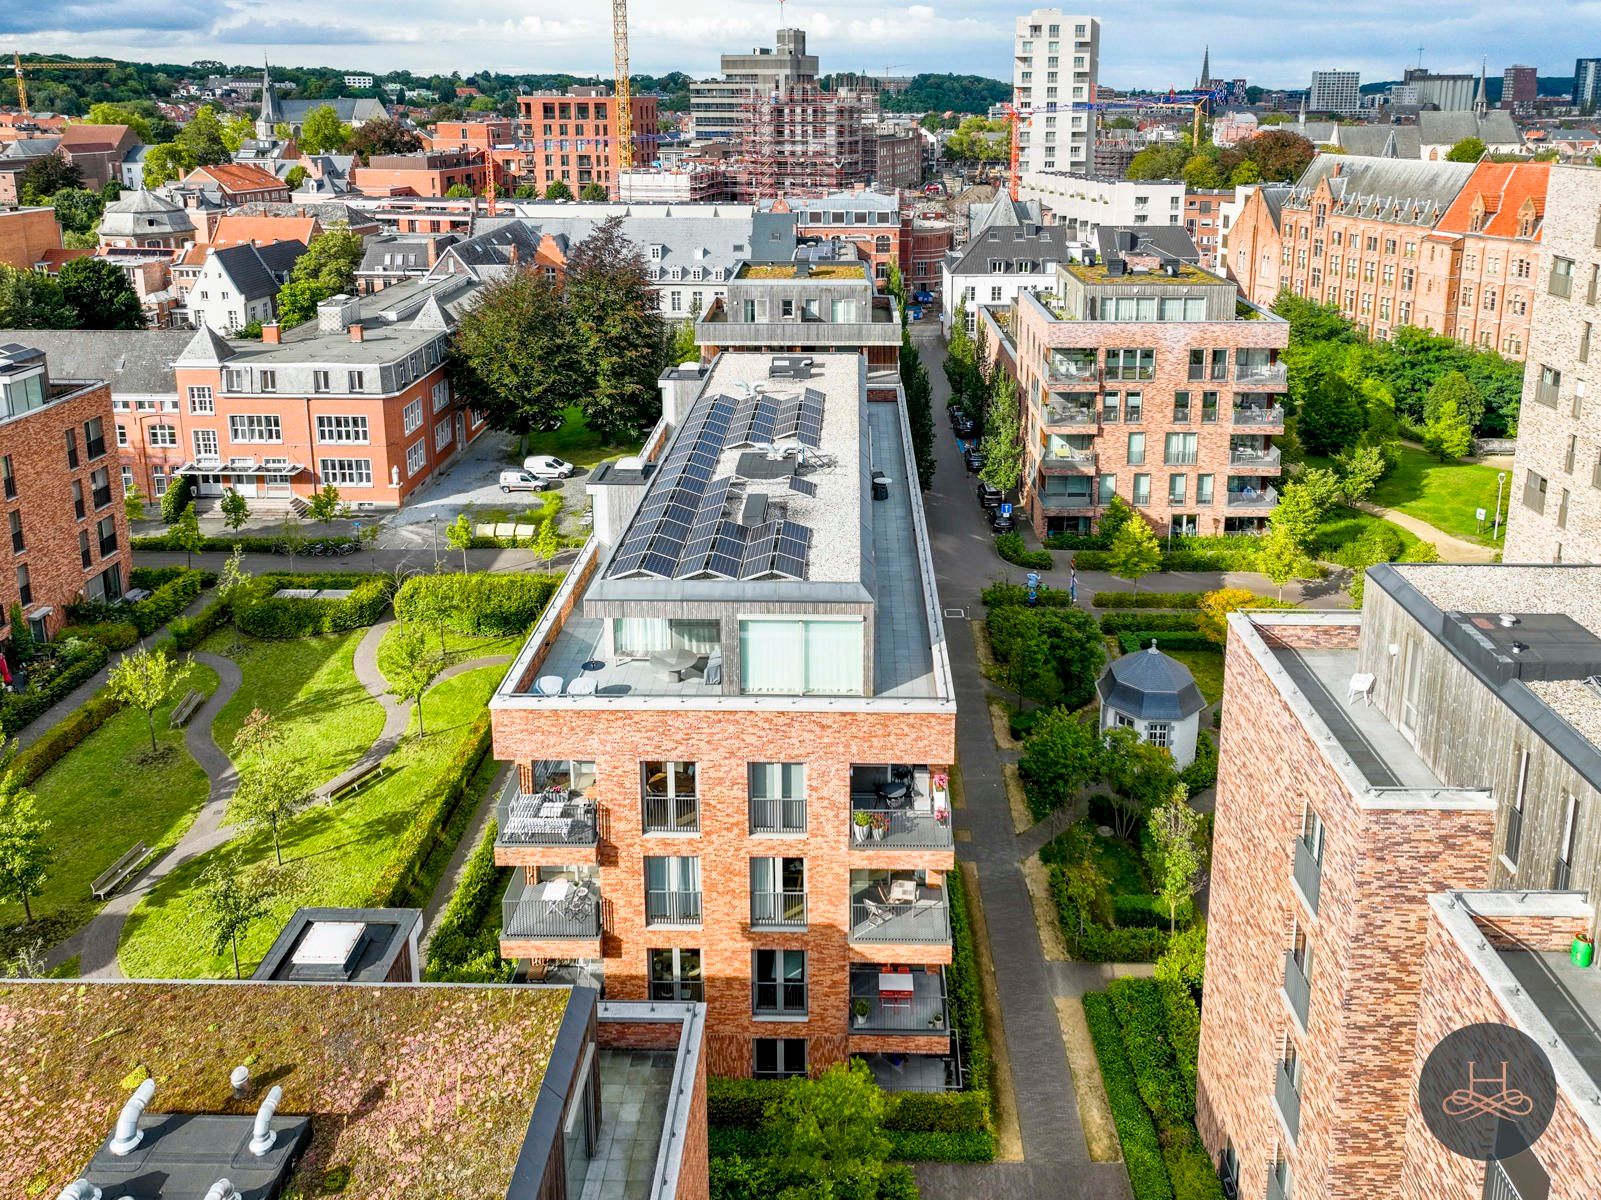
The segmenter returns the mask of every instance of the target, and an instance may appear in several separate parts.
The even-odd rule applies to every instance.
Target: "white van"
[[[546,482],[525,469],[506,469],[499,473],[499,488],[504,493],[515,491],[524,491],[539,492],[545,490]]]
[[[556,456],[548,455],[536,455],[525,458],[522,465],[524,470],[540,478],[547,479],[563,479],[571,476],[575,469],[574,465]]]

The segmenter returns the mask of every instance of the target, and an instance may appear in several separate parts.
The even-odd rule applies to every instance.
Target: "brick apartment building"
[[[406,195],[427,198],[443,198],[453,187],[464,186],[476,196],[485,191],[490,174],[490,167],[484,151],[474,148],[444,150],[440,149],[401,155],[373,155],[365,166],[356,166],[352,172],[352,181],[357,190],[375,196]]]
[[[736,200],[751,201],[787,196],[818,196],[865,184],[876,164],[876,148],[864,134],[864,101],[855,93],[824,91],[812,85],[784,85],[769,93],[750,92],[744,100],[735,143],[739,161],[731,165],[731,180]]]
[[[215,194],[227,208],[253,202],[289,202],[290,194],[287,185],[270,171],[251,163],[222,163],[194,168],[182,180],[179,186]]]
[[[871,265],[875,281],[887,281],[890,264],[896,265],[909,292],[927,291],[939,296],[943,288],[942,265],[952,243],[952,227],[947,220],[918,218],[913,201],[903,205],[899,195],[857,190],[810,198],[782,197],[760,206],[771,212],[795,212],[797,236],[808,240],[841,240],[856,248],[857,257]]]
[[[1589,677],[1601,672],[1601,572],[1589,567],[1430,565],[1371,567],[1362,613],[1242,613],[1231,616],[1211,880],[1207,973],[1198,1076],[1198,1126],[1233,1195],[1340,1200],[1392,1195],[1414,1200],[1577,1200],[1592,1195],[1601,1124],[1596,1105],[1601,976],[1567,962],[1572,937],[1597,933],[1594,897],[1601,857],[1601,730]],[[1533,1037],[1557,1075],[1557,1115],[1532,1150],[1487,1163],[1451,1154],[1425,1129],[1417,1095],[1420,1068],[1446,1033],[1476,1021],[1517,1027]]]
[[[1601,433],[1593,408],[1601,392],[1601,345],[1595,344],[1601,314],[1601,169],[1553,165],[1541,234],[1543,253],[1534,270],[1530,339],[1507,521],[1504,561],[1601,561]]]
[[[0,263],[25,270],[31,270],[48,256],[48,252],[61,249],[63,244],[62,230],[52,207],[28,207],[0,210]]]
[[[523,155],[517,135],[517,122],[509,117],[467,121],[442,121],[434,124],[424,145],[429,150],[476,149],[482,153],[490,168],[497,186],[504,191],[514,186]]]
[[[193,476],[200,496],[220,496],[229,488],[248,498],[288,502],[332,483],[356,509],[397,507],[441,465],[451,460],[487,427],[468,407],[457,403],[443,367],[449,327],[479,283],[466,276],[409,280],[366,297],[336,297],[319,305],[316,320],[287,330],[265,325],[262,340],[228,339],[207,328],[200,330],[175,362],[176,411],[128,422],[133,474],[147,495],[159,495],[177,473]]]
[[[934,579],[902,401],[873,402],[863,355],[820,351],[805,356],[733,351],[663,376],[664,416],[640,460],[609,465],[591,480],[595,532],[490,703],[495,755],[518,768],[500,806],[496,861],[518,868],[504,901],[501,953],[531,963],[534,976],[602,982],[608,999],[705,1000],[709,1070],[720,1075],[804,1074],[860,1054],[879,1069],[894,1055],[894,1078],[938,1091],[956,1080],[943,977],[952,956],[944,875],[955,867],[945,776],[955,752],[955,712]]]
[[[1225,208],[1235,197],[1232,189],[1212,189],[1193,191],[1187,189],[1184,195],[1183,224],[1196,246],[1199,256],[1199,265],[1208,270],[1221,270],[1220,252]]]
[[[81,598],[114,600],[122,595],[131,564],[121,482],[116,466],[111,397],[104,381],[52,379],[44,352],[14,342],[0,346],[0,543],[0,637],[9,637],[12,605],[19,605],[34,637],[45,641],[66,623],[66,605]]]
[[[1270,314],[1240,302],[1232,282],[1193,265],[1194,249],[1181,229],[1100,228],[1093,262],[1077,258],[1057,264],[1054,298],[1020,290],[1004,320],[987,309],[981,321],[990,346],[1015,362],[1024,434],[1024,458],[1019,500],[1038,534],[1088,532],[1115,494],[1132,504],[1161,533],[1216,534],[1261,528],[1275,507],[1282,461],[1272,437],[1283,432],[1285,369],[1278,357],[1288,344],[1288,325]]]
[[[606,88],[574,86],[564,93],[543,93],[518,97],[519,117],[517,130],[523,157],[517,168],[518,182],[531,184],[542,193],[554,182],[565,182],[575,197],[586,184],[599,184],[610,196],[615,194],[617,158],[617,110],[614,96]],[[656,160],[659,141],[659,105],[656,97],[636,96],[631,99],[633,163],[643,167]]]

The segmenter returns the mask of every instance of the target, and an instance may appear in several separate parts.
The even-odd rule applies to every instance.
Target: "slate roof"
[[[1062,225],[1002,226],[990,227],[972,237],[951,265],[952,275],[999,275],[1018,274],[1016,270],[991,271],[991,263],[998,261],[1011,265],[1020,260],[1028,260],[1038,264],[1032,273],[1048,273],[1051,268],[1045,264],[1064,261],[1067,255],[1067,227]]]
[[[1044,224],[1041,201],[1014,201],[1007,194],[1002,194],[988,202],[975,201],[969,207],[969,221],[970,237],[975,238],[989,227],[1039,225]]]
[[[1205,701],[1188,667],[1153,647],[1114,659],[1096,684],[1103,705],[1140,720],[1175,721],[1190,716],[1205,707]]]
[[[0,344],[18,342],[45,352],[53,374],[63,378],[107,380],[113,395],[177,395],[172,363],[195,336],[189,330],[124,330],[81,331],[0,330]]]
[[[284,279],[297,260],[307,249],[304,243],[297,241],[282,241],[259,247],[248,243],[216,250],[210,259],[229,281],[233,288],[244,300],[258,300],[276,296]]]
[[[1182,226],[1106,226],[1096,228],[1097,249],[1103,261],[1115,254],[1153,255],[1164,258],[1177,259],[1190,264],[1198,264],[1200,256],[1192,237]],[[1138,239],[1133,251],[1118,250],[1117,235],[1121,233],[1135,233]]]
[[[106,205],[99,227],[100,234],[111,236],[128,236],[191,232],[195,227],[190,215],[182,206],[150,191],[140,190],[124,196]]]
[[[1335,127],[1335,143],[1350,155],[1357,155],[1390,158],[1416,159],[1421,157],[1421,145],[1418,127],[1409,125],[1360,125]]]
[[[1431,228],[1454,201],[1475,169],[1475,164],[1368,157],[1349,155],[1319,155],[1310,163],[1284,201],[1284,207],[1305,210],[1321,183],[1327,178],[1338,214]]]
[[[336,97],[323,99],[301,99],[279,100],[277,104],[281,114],[278,119],[291,125],[303,125],[310,113],[321,107],[331,106],[340,120],[348,124],[358,124],[385,118],[388,113],[381,101],[371,98]]]
[[[1498,109],[1487,111],[1482,117],[1472,112],[1445,112],[1425,111],[1418,114],[1418,130],[1422,143],[1428,145],[1452,145],[1468,137],[1478,137],[1488,145],[1521,144],[1521,139],[1510,112]]]
[[[62,139],[54,136],[22,138],[7,143],[0,152],[0,157],[16,159],[29,159],[46,156],[56,151]]]

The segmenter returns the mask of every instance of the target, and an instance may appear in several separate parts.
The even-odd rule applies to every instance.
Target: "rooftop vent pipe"
[[[141,1142],[144,1133],[138,1129],[138,1120],[155,1093],[155,1080],[145,1079],[125,1104],[118,1118],[113,1138],[108,1148],[113,1155],[120,1157],[130,1154]]]
[[[66,1186],[58,1195],[57,1200],[101,1200],[102,1190],[90,1183],[87,1179],[79,1178]]]
[[[241,1196],[228,1179],[223,1178],[216,1181],[205,1195],[204,1200],[241,1200]]]
[[[243,1064],[234,1068],[230,1074],[229,1081],[235,1098],[243,1098],[248,1092],[250,1081],[250,1072],[248,1067]]]
[[[255,1118],[252,1137],[249,1144],[249,1150],[255,1157],[262,1157],[273,1147],[277,1134],[268,1128],[282,1097],[282,1087],[274,1085],[268,1093],[259,1108]]]

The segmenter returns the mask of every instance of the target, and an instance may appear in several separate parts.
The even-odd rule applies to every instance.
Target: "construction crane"
[[[114,69],[118,64],[110,62],[45,61],[39,60],[24,62],[18,53],[13,52],[14,74],[18,93],[19,105],[23,119],[30,117],[26,88],[25,76],[27,72],[46,70],[95,70]]]
[[[615,177],[619,190],[621,186],[621,173],[633,166],[634,156],[628,35],[627,0],[612,0],[612,13],[614,48],[614,90],[616,110],[616,160]]]

